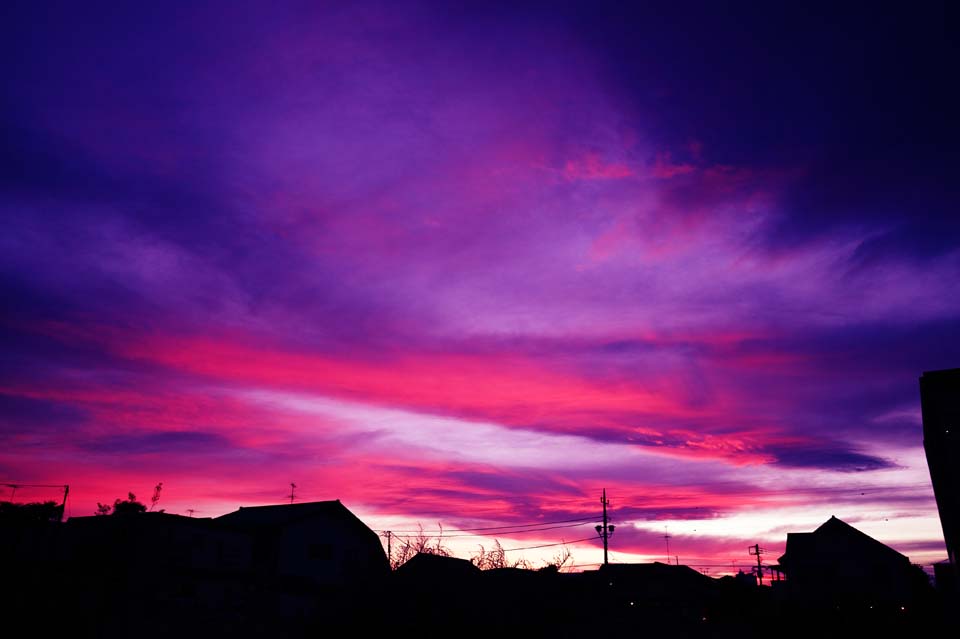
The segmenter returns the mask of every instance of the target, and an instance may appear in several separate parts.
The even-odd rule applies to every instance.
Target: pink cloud
[[[630,177],[636,174],[625,163],[611,162],[605,162],[600,153],[591,150],[579,159],[569,160],[564,164],[563,175],[567,180],[616,180]]]
[[[690,174],[696,171],[696,167],[690,164],[684,163],[673,163],[670,152],[657,152],[651,173],[653,177],[660,179],[670,179],[682,175]]]

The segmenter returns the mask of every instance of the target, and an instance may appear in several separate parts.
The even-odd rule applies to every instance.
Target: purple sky
[[[614,4],[512,3],[287,3],[131,6],[12,2],[0,9],[0,51],[7,62],[0,111],[0,297],[0,482],[71,484],[74,516],[132,490],[144,499],[161,480],[166,511],[217,515],[244,504],[276,503],[295,481],[301,500],[340,499],[374,528],[459,530],[593,517],[605,486],[619,527],[612,547],[617,561],[660,559],[665,525],[681,561],[748,565],[747,544],[782,549],[787,531],[808,531],[834,514],[925,564],[946,556],[922,448],[917,379],[922,371],[960,366],[960,217],[957,213],[957,101],[944,5],[881,14],[876,6],[845,9],[673,3],[627,10]],[[499,537],[506,548],[590,537],[593,525]],[[596,542],[571,544],[578,564],[600,561]],[[450,538],[461,557],[490,538]],[[39,489],[16,494],[30,499],[54,498]]]

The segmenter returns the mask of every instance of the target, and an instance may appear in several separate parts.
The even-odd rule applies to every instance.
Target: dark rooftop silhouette
[[[240,527],[257,528],[271,526],[287,525],[308,518],[318,516],[336,518],[346,521],[352,521],[366,528],[368,527],[338,500],[273,505],[255,506],[250,507],[242,506],[236,511],[231,512],[216,518],[218,522]]]
[[[669,632],[676,636],[708,636],[733,632],[740,636],[760,636],[762,626],[744,629],[743,622],[761,620],[767,625],[790,620],[791,627],[815,630],[826,623],[839,628],[915,628],[946,621],[922,573],[904,556],[834,516],[809,533],[789,533],[780,568],[788,577],[771,588],[757,588],[746,575],[715,579],[686,566],[662,564],[611,564],[580,573],[512,568],[482,571],[467,559],[420,552],[391,574],[379,537],[338,500],[244,508],[217,518],[191,518],[157,511],[71,518],[67,523],[7,521],[0,528],[0,543],[16,552],[8,563],[2,600],[15,608],[53,619],[53,628],[121,638],[134,630],[143,637],[204,636],[225,632],[235,637],[311,636],[321,632],[366,632],[390,625],[398,632],[462,633],[466,627],[475,632],[577,636],[591,631],[633,628],[650,633]],[[102,627],[105,609],[114,617],[110,627]],[[833,616],[839,604],[846,615],[839,620]]]

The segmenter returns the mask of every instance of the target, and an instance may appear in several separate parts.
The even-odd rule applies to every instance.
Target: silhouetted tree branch
[[[545,568],[549,568],[558,572],[568,571],[572,569],[574,561],[571,551],[564,545],[561,550],[557,552],[549,562],[546,562]]]
[[[504,551],[499,541],[494,539],[494,545],[490,550],[486,550],[483,544],[479,545],[479,552],[470,559],[472,563],[482,570],[487,570],[508,567],[506,556]]]
[[[108,515],[131,515],[143,513],[147,511],[147,507],[142,503],[137,501],[134,493],[129,492],[126,500],[117,498],[112,506],[98,502],[95,514],[99,516]]]
[[[418,523],[418,533],[413,537],[403,538],[397,537],[398,540],[403,539],[402,543],[396,544],[392,550],[392,556],[389,558],[391,569],[396,569],[417,554],[430,554],[442,556],[452,556],[451,551],[442,544],[443,526],[438,524],[441,533],[435,539],[425,534],[422,525]]]
[[[521,558],[516,560],[510,561],[507,556],[505,551],[499,541],[495,539],[493,547],[488,551],[483,545],[479,545],[479,552],[471,558],[471,562],[482,570],[487,570],[501,568],[515,568],[530,569],[531,565],[528,560]]]

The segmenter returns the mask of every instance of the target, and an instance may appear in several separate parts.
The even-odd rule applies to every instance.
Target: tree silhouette
[[[472,563],[482,570],[486,570],[502,568],[512,568],[531,569],[532,565],[528,560],[521,558],[512,561],[508,559],[506,553],[499,541],[495,538],[493,546],[490,550],[486,550],[483,545],[479,545],[479,552],[469,559]]]
[[[486,550],[483,545],[479,545],[479,552],[470,559],[472,563],[482,570],[487,570],[501,568],[511,567],[506,558],[505,552],[498,540],[494,540],[494,545],[490,550]]]
[[[147,511],[147,507],[142,503],[137,501],[134,493],[129,492],[126,501],[119,498],[115,500],[112,506],[98,502],[95,515],[119,515],[123,516],[139,514]]]
[[[557,552],[549,562],[547,562],[543,569],[549,569],[557,571],[555,572],[571,571],[574,564],[573,556],[570,550],[564,545],[561,550]]]
[[[452,556],[451,551],[442,544],[443,527],[439,523],[440,533],[435,539],[425,534],[422,525],[418,523],[418,534],[414,537],[408,537],[394,547],[392,551],[392,556],[388,558],[390,562],[391,569],[395,569],[418,554],[430,554],[442,556]]]
[[[6,501],[0,503],[0,523],[27,523],[56,522],[61,520],[62,507],[53,501],[26,503],[17,503]]]

